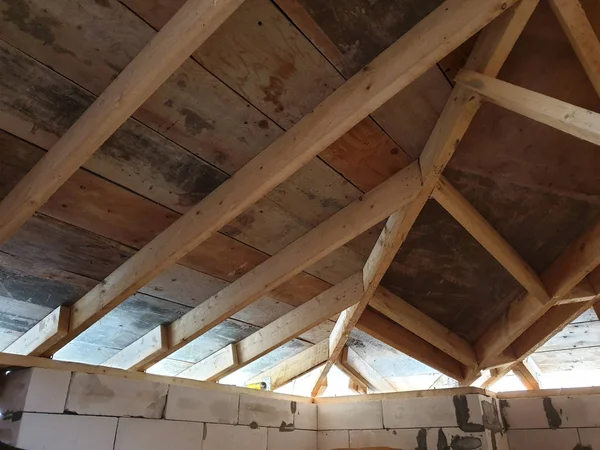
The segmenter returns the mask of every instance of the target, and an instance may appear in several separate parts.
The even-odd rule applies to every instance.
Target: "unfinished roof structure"
[[[565,369],[560,343],[542,353],[559,353],[545,363],[533,353],[563,328],[595,305],[600,287],[600,47],[600,2],[589,0],[187,0],[0,0],[0,278],[1,282],[0,345],[2,351],[151,373],[244,385],[268,379],[272,390],[312,371],[311,394],[321,394],[334,365],[348,374],[356,391],[389,391],[434,385],[442,374],[466,386],[476,381],[487,387],[513,370],[530,387],[536,387],[536,370]],[[600,336],[572,359],[600,364]],[[402,381],[420,375],[427,383],[419,386]]]

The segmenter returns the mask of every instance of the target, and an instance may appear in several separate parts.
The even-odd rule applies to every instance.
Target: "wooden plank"
[[[547,301],[549,297],[544,286],[536,272],[462,195],[451,183],[442,176],[439,181],[433,194],[434,199],[439,203],[515,278],[531,294],[542,301]]]
[[[339,313],[347,307],[355,303],[361,292],[361,279],[360,274],[356,274],[295,309],[236,344],[241,365],[245,365],[250,363],[272,350],[284,344],[294,338],[311,329],[315,326]]]
[[[549,3],[559,22],[568,38],[591,82],[600,97],[600,42],[579,0],[550,0]]]
[[[395,349],[409,356],[454,379],[461,380],[463,376],[463,366],[457,361],[424,340],[388,319],[369,309],[366,309],[361,316],[356,326],[360,330],[368,334]]]
[[[452,94],[430,136],[419,160],[423,177],[423,187],[413,203],[395,212],[389,218],[363,269],[364,295],[358,303],[345,311],[340,315],[330,336],[330,357],[313,388],[313,397],[320,391],[329,371],[339,356],[352,330],[399,249],[431,194],[439,177],[449,161],[471,122],[480,105],[479,99],[459,88]],[[537,1],[521,3],[513,14],[493,24],[490,29],[483,32],[468,61],[468,67],[491,71],[499,70],[536,5]]]
[[[346,346],[343,351],[341,357],[341,365],[345,367],[348,371],[351,371],[360,376],[367,382],[370,388],[377,392],[395,392],[396,390],[385,378],[380,375],[362,358],[353,350]]]
[[[169,326],[170,348],[163,356],[170,354],[267,293],[332,251],[378,223],[400,205],[412,200],[421,187],[418,165],[414,163],[394,176],[312,230],[201,304]]]
[[[215,3],[210,0],[189,0],[163,29],[134,59],[116,79],[34,168],[0,204],[0,242],[4,242],[72,175],[191,54],[241,4],[243,0],[228,0]]]
[[[143,372],[129,371],[101,366],[69,362],[27,355],[18,355],[0,352],[0,367],[9,368],[31,368],[36,367],[62,371],[76,372],[108,376],[133,380],[137,380],[203,389],[210,391],[227,392],[267,398],[296,401],[304,403],[312,403],[312,398],[283,394],[276,394],[264,391],[258,391],[234,386],[217,384],[182,378],[151,374]]]
[[[238,353],[234,344],[230,344],[207,358],[195,364],[177,375],[179,377],[194,379],[204,381],[216,381],[238,368]]]
[[[68,331],[70,309],[65,306],[59,306],[47,316],[13,343],[3,350],[3,352],[24,355],[38,356],[42,354],[56,342],[64,337]]]
[[[305,303],[283,315],[235,344],[236,362],[228,367],[224,363],[218,375],[221,378],[249,364],[295,338],[312,329],[324,321],[334,316],[350,305],[355,303],[361,291],[361,274],[357,274],[334,286]],[[196,364],[185,372],[192,374],[198,373],[203,374],[213,372],[215,355],[211,355]],[[164,357],[163,349],[155,353],[155,357]],[[192,376],[196,379],[203,379]]]
[[[309,348],[286,360],[272,368],[248,380],[247,384],[257,383],[266,380],[270,380],[270,385],[272,391],[298,378],[323,364],[328,358],[328,340],[325,340]]]
[[[513,2],[462,0],[450,0],[420,23],[382,54],[367,68],[347,82],[286,133],[236,173],[235,177],[224,183],[131,258],[104,281],[76,303],[73,308],[69,336],[61,344],[68,342],[167,267],[175,262],[291,175],[348,130],[464,41],[483,27]],[[429,39],[421,39],[425,32]]]
[[[461,71],[456,78],[457,83],[477,93],[490,102],[586,141],[600,146],[600,114],[506,82],[470,71]]]
[[[488,386],[494,383],[512,370],[523,360],[534,353],[546,342],[583,313],[594,306],[600,297],[596,296],[594,299],[588,302],[570,303],[554,306],[544,313],[512,342],[511,348],[516,357],[516,361],[499,369],[488,381],[486,385]],[[598,273],[598,268],[594,272]]]
[[[284,132],[199,65],[189,59],[134,115],[148,127],[137,125],[138,137],[125,136],[122,128],[85,164],[87,168],[178,212],[185,212],[226,178],[224,171],[230,175]],[[32,0],[28,3],[30,20],[61,23],[52,27],[55,39],[51,47],[25,33],[6,13],[6,25],[0,31],[3,38],[92,92],[100,92],[128,61],[127,55],[134,55],[155,32],[119,2],[111,0],[108,7],[100,6],[92,0],[58,0],[49,5],[40,0]],[[220,231],[270,254],[274,253],[359,196],[361,192],[320,161],[312,160],[300,172],[273,191],[227,225]],[[16,74],[27,57],[15,50],[2,60],[6,65],[2,96],[2,107],[31,119],[34,128],[43,127],[61,135],[93,99],[92,95],[35,61],[25,62],[27,77]],[[35,140],[44,133],[27,132],[27,139]],[[83,33],[96,36],[95,42],[81,38]],[[346,259],[351,264],[363,258],[355,255]],[[57,57],[54,47],[68,49]],[[73,15],[64,16],[64,10],[73,10]],[[282,17],[286,30],[292,29]],[[266,0],[259,0],[265,4],[275,7]],[[80,100],[90,96],[89,102]],[[250,11],[254,16],[261,11]]]
[[[524,360],[514,367],[513,368],[513,373],[516,375],[526,388],[528,390],[540,390],[539,374],[539,370],[535,364],[532,360]]]
[[[363,292],[356,304],[342,311],[330,335],[329,342],[329,358],[315,383],[312,393],[313,398],[321,391],[331,368],[338,360],[346,344],[352,330],[360,318],[403,241],[414,221],[407,226],[405,219],[407,212],[417,209],[409,204],[399,211],[392,214],[388,219],[362,271],[363,285]],[[421,190],[418,196],[423,196]]]
[[[600,222],[596,222],[593,226],[577,238],[550,266],[542,275],[541,278],[551,297],[550,301],[543,303],[529,294],[511,303],[507,312],[492,325],[480,338],[475,345],[475,349],[483,366],[504,350],[549,310],[556,302],[559,297],[565,295],[579,283],[586,275],[597,267],[600,262]]]
[[[160,325],[155,328],[134,342],[125,349],[127,351],[121,351],[102,364],[104,366],[128,370],[138,370],[145,369],[149,366],[148,362],[158,353],[162,352],[168,348],[168,336],[166,326]]]
[[[587,371],[600,370],[600,346],[588,347],[557,351],[537,353],[532,356],[538,366],[543,373],[555,373],[560,372],[564,373],[570,371]]]
[[[468,366],[473,366],[477,364],[477,360],[472,346],[468,342],[399,297],[395,295],[385,288],[379,287],[369,303],[372,308],[400,325],[444,352],[460,362]]]
[[[596,346],[600,344],[600,321],[596,321],[583,323],[570,323],[540,347],[536,352],[538,353],[542,352],[563,350],[575,348],[583,348]]]

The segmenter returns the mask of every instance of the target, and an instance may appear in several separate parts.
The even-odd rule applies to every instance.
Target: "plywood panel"
[[[523,185],[547,190],[597,203],[599,191],[599,175],[596,169],[600,163],[600,155],[595,146],[492,105],[484,105],[459,148],[451,166]],[[500,73],[501,79],[594,111],[600,111],[600,101],[564,34],[546,2],[541,2]],[[588,15],[596,28],[600,32],[600,3],[591,1],[589,5]]]
[[[597,320],[592,322],[573,324],[568,325],[545,344],[537,350],[537,353],[570,349],[588,347],[600,346],[600,321]]]
[[[382,285],[445,326],[469,341],[473,342],[478,336],[503,310],[510,301],[523,290],[520,286],[488,252],[476,241],[444,210],[435,201],[429,200],[395,258],[395,263],[388,271],[382,281]]]

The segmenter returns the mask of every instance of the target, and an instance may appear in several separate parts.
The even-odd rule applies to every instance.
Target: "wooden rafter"
[[[420,158],[423,186],[417,198],[410,204],[391,215],[363,269],[364,293],[359,302],[341,314],[330,336],[329,358],[311,393],[316,396],[325,382],[329,371],[335,363],[344,347],[352,329],[360,317],[396,254],[433,191],[443,170],[449,161],[480,106],[479,97],[457,86],[453,91],[430,137]],[[496,76],[536,6],[537,0],[529,1],[525,0],[510,10],[510,14],[505,15],[484,30],[466,64],[466,68]]]
[[[352,349],[346,346],[342,352],[340,359],[340,365],[345,368],[345,370],[352,373],[356,376],[361,377],[372,391],[385,393],[386,392],[395,392],[396,390],[393,385],[384,378],[359,355]]]
[[[113,356],[101,365],[122,369],[134,370],[143,369],[147,367],[149,361],[153,359],[155,355],[164,352],[168,347],[168,336],[167,327],[163,325],[159,325],[135,341],[123,350],[118,352]]]
[[[231,344],[216,352],[203,360],[201,364],[195,364],[177,375],[180,377],[194,379],[204,381],[217,381],[232,371],[232,368],[237,368],[238,364],[238,353],[235,344]]]
[[[487,331],[475,345],[484,366],[498,353],[510,345],[517,358],[515,362],[496,371],[486,382],[486,386],[493,384],[512,369],[570,322],[592,306],[597,312],[598,296],[597,279],[600,275],[600,270],[596,268],[600,261],[593,258],[594,246],[599,246],[600,234],[599,222],[568,247],[542,277],[553,285],[545,284],[553,298],[544,304],[538,304],[529,296],[512,303],[507,314]],[[600,115],[533,92],[492,81],[495,100],[486,96],[503,107],[516,106],[513,110],[586,140],[597,143],[600,135]],[[578,0],[550,0],[550,4],[596,91],[600,96],[600,44]],[[466,377],[467,384],[475,377],[473,372]],[[514,95],[526,95],[515,102]],[[519,103],[530,103],[524,108],[519,107]],[[587,244],[593,247],[591,253],[586,248]],[[473,77],[476,86],[480,87],[480,83]],[[569,302],[569,297],[578,300]]]
[[[189,252],[286,179],[393,96],[425,72],[507,8],[515,4],[517,0],[448,0],[382,53],[371,63],[339,88],[306,116],[194,207],[140,250],[72,306],[69,334],[51,349],[56,350],[77,336],[165,269]],[[182,11],[178,17],[189,11]]]
[[[527,390],[540,390],[539,371],[535,363],[531,360],[526,359],[517,364],[513,369],[513,371],[523,384]]]
[[[17,340],[3,350],[3,352],[24,355],[40,356],[67,334],[68,330],[70,309],[64,306],[59,306],[36,325],[26,332]]]
[[[581,63],[598,95],[600,95],[600,42],[590,23],[582,6],[579,0],[549,0],[550,5],[576,53]]]
[[[522,333],[509,347],[516,358],[509,364],[501,367],[484,383],[483,387],[489,387],[511,371],[518,367],[520,363],[531,355],[546,342],[583,313],[598,304],[600,297],[596,294],[592,299],[586,302],[567,303],[554,306],[550,309]],[[596,292],[590,279],[597,280],[600,276],[600,269],[596,269],[581,282],[580,285],[587,285]],[[586,288],[582,287],[577,291],[581,291]]]
[[[274,367],[248,380],[248,384],[257,383],[263,381],[268,380],[272,391],[315,369],[324,364],[328,357],[328,340],[325,340],[285,360]]]
[[[13,234],[55,193],[80,166],[84,164],[93,154],[160,86],[237,8],[244,0],[188,0],[175,15],[129,64],[88,109],[36,165],[0,203],[0,243],[4,242]]]
[[[466,366],[477,366],[477,360],[473,347],[468,342],[402,299],[384,288],[379,287],[369,304],[372,308],[436,347]]]
[[[531,267],[512,247],[451,184],[445,177],[441,177],[433,195],[434,199],[443,207],[519,282],[531,294],[542,301],[547,301],[549,298],[545,288],[537,273]]]
[[[482,96],[487,100],[497,105],[534,120],[600,146],[600,114],[562,101],[476,72],[464,70],[456,78],[457,82]]]
[[[320,323],[334,316],[356,302],[360,289],[360,273],[350,277],[307,302],[279,318],[232,346],[236,354],[235,362],[227,368],[223,367],[217,378],[225,376],[249,364],[304,333]],[[179,376],[198,379],[196,374],[206,374],[214,364],[212,355],[195,364]]]
[[[421,187],[420,173],[416,163],[413,163],[328,219],[253,269],[168,326],[170,347],[158,355],[155,361],[172,353],[291,278],[323,257],[375,225],[392,212],[398,205],[412,200]]]

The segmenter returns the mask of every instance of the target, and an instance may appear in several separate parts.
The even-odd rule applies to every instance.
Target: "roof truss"
[[[278,286],[388,216],[386,224],[362,271],[338,284],[240,342],[228,346],[179,375],[193,379],[218,380],[340,312],[330,337],[255,378],[270,378],[273,389],[317,367],[323,366],[313,389],[314,396],[324,388],[330,367],[339,364],[372,389],[385,390],[389,384],[345,345],[354,326],[454,378],[469,384],[485,368],[496,367],[489,382],[514,369],[534,387],[535,375],[523,360],[578,313],[596,304],[598,292],[589,274],[600,264],[600,223],[579,237],[540,277],[441,174],[484,99],[600,146],[600,114],[494,79],[539,1],[449,0],[343,85],[302,120],[126,262],[70,308],[60,307],[6,350],[14,353],[51,355],[275,187],[469,37],[485,27],[417,163],[413,163],[173,323],[156,328],[106,362],[107,366],[138,370],[160,360]],[[509,312],[490,328],[474,346],[378,285],[423,207],[431,195],[521,283],[529,294],[511,304]],[[223,1],[189,0],[182,9],[0,205],[0,240],[4,240],[18,229],[191,53],[235,10],[242,0]],[[597,91],[600,86],[600,44],[577,1],[551,0],[551,4]],[[387,319],[366,308],[369,304]]]

